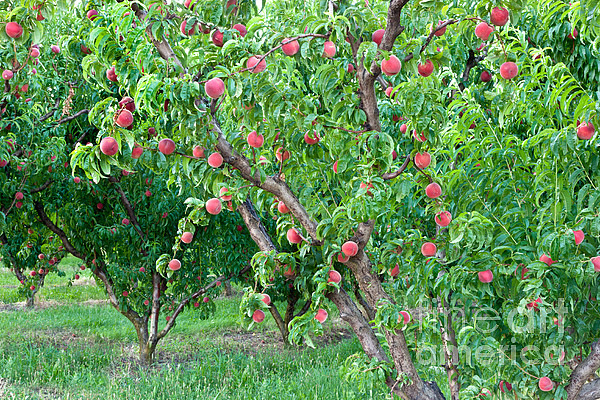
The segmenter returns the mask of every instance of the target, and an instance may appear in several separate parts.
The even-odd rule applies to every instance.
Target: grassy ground
[[[176,326],[159,345],[159,358],[155,366],[145,369],[137,366],[135,337],[133,326],[115,310],[103,302],[89,302],[105,298],[91,279],[88,271],[80,272],[75,261],[67,259],[64,266],[68,272],[66,277],[51,277],[40,293],[41,306],[30,312],[1,304],[15,301],[17,280],[5,269],[0,269],[0,399],[61,399],[144,400],[175,399],[181,400],[220,399],[389,399],[386,388],[381,386],[371,391],[360,392],[354,382],[345,382],[339,368],[348,356],[361,350],[358,343],[334,315],[326,324],[326,340],[317,341],[317,349],[284,349],[270,318],[257,330],[249,332],[241,329],[237,322],[239,297],[217,299],[217,313],[209,320],[199,320],[192,310],[181,315]],[[84,285],[66,286],[76,272],[83,276]]]

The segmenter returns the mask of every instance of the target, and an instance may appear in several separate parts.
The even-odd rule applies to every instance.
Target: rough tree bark
[[[571,374],[569,385],[565,388],[568,395],[567,400],[595,400],[600,398],[600,383],[595,374],[600,367],[600,340],[596,340],[591,346],[591,351],[587,358],[580,363]],[[585,383],[592,378],[596,379],[590,383]]]

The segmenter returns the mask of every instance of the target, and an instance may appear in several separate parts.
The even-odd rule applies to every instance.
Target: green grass
[[[116,311],[107,305],[87,306],[72,304],[31,311],[16,311],[0,313],[0,376],[9,382],[5,399],[166,399],[209,399],[386,399],[386,390],[381,386],[377,392],[361,393],[341,377],[339,367],[348,356],[361,349],[356,340],[343,339],[332,345],[303,350],[282,348],[277,333],[266,326],[260,331],[248,332],[240,329],[237,323],[237,305],[239,298],[218,300],[217,313],[209,320],[198,320],[193,310],[182,315],[176,326],[159,347],[159,362],[153,367],[146,369],[137,367],[135,333],[130,323]]]

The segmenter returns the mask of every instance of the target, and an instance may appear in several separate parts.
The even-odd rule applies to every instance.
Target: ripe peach
[[[5,27],[5,31],[8,36],[14,39],[21,37],[23,33],[23,29],[21,25],[15,22],[8,22]]]
[[[215,152],[211,154],[210,154],[207,160],[208,164],[212,167],[215,168],[219,168],[223,163],[223,158],[220,153],[216,152]]]
[[[111,68],[106,71],[106,76],[108,80],[113,82],[117,82],[118,80],[114,66],[111,67]]]
[[[14,74],[11,70],[4,70],[2,74],[2,78],[7,81],[13,78]]]
[[[436,214],[435,219],[436,222],[439,226],[444,227],[448,226],[452,220],[452,216],[450,212],[448,211],[443,211]]]
[[[40,53],[39,48],[35,47],[32,47],[30,50],[30,55],[32,58],[36,58],[39,57]]]
[[[406,311],[400,311],[398,320],[399,324],[401,322],[406,325],[407,324],[411,322],[411,318],[410,314]]]
[[[222,205],[220,199],[216,198],[212,198],[207,201],[205,207],[206,205],[207,212],[213,215],[216,215],[220,213],[222,209]]]
[[[343,263],[345,263],[351,258],[347,256],[344,253],[340,252],[337,257],[338,262]]]
[[[206,82],[205,87],[206,94],[211,98],[215,99],[219,97],[224,94],[225,90],[225,86],[223,81],[219,78],[212,78]]]
[[[283,201],[279,201],[278,205],[277,207],[279,212],[283,214],[286,214],[290,212],[289,208],[287,207]]]
[[[161,140],[160,139],[159,145],[158,147],[160,152],[166,155],[170,155],[171,154],[175,151],[176,145],[174,141],[170,139],[166,138]]]
[[[116,124],[122,128],[126,128],[130,126],[133,122],[133,117],[132,113],[128,110],[127,109],[123,109],[118,112],[116,120]]]
[[[187,20],[183,19],[180,25],[180,31],[182,34],[186,36],[190,36],[194,35],[196,26],[196,24],[194,24],[188,27],[188,25]]]
[[[581,230],[576,230],[578,231],[573,231],[574,236],[576,245],[578,245],[582,243],[585,237],[585,235],[583,231]]]
[[[500,380],[499,386],[500,390],[504,393],[508,392],[512,390],[512,385],[508,382],[506,382],[502,380],[501,382]]]
[[[323,57],[329,58],[333,58],[335,56],[336,52],[336,47],[334,43],[330,41],[325,41],[324,46]]]
[[[595,272],[600,272],[600,256],[596,256],[596,257],[591,258],[590,262],[591,261],[594,267]]]
[[[226,187],[222,187],[224,188],[221,188],[219,194],[220,194],[220,198],[224,201],[229,201],[232,199],[232,195],[224,195],[230,190]]]
[[[428,152],[424,152],[422,153],[418,153],[415,155],[414,162],[415,166],[421,169],[425,169],[426,168],[430,165],[431,161],[431,156]]]
[[[289,228],[286,235],[288,240],[291,244],[298,244],[302,242],[302,238],[299,234],[295,228]]]
[[[518,67],[516,63],[512,62],[506,62],[501,65],[500,70],[500,74],[503,78],[508,80],[513,78],[517,76],[518,74]]]
[[[438,29],[437,29],[440,25],[441,25],[446,21],[438,21],[438,24],[435,29],[436,29],[438,30],[435,31],[434,34],[435,36],[439,37],[441,36],[446,32],[447,26],[442,27],[444,28]]]
[[[330,270],[328,274],[328,283],[333,283],[338,284],[340,283],[342,279],[341,275],[338,271],[332,270]]]
[[[434,182],[435,183],[430,183],[426,188],[426,195],[430,198],[434,199],[440,196],[442,191],[440,185]]]
[[[142,147],[136,146],[135,146],[132,151],[131,157],[134,159],[139,159],[141,155],[142,155],[144,151]]]
[[[288,56],[292,56],[298,53],[300,46],[298,41],[296,40],[292,41],[291,42],[289,38],[285,38],[282,42],[282,50],[284,54]]]
[[[539,259],[540,261],[545,263],[549,266],[558,261],[556,261],[552,260],[550,257],[545,254],[543,254]]]
[[[483,71],[480,76],[480,80],[483,82],[488,82],[492,79],[492,75],[487,71]]]
[[[404,134],[407,132],[407,126],[406,124],[402,124],[400,127],[400,131],[403,135]]]
[[[191,242],[193,238],[193,234],[190,232],[184,232],[181,237],[181,241],[187,244],[191,243]]]
[[[351,63],[349,63],[347,68],[347,72],[349,73],[353,73],[355,70],[355,68],[353,64]]]
[[[136,108],[135,104],[134,99],[128,96],[124,96],[118,104],[122,110],[123,108],[128,110],[132,113],[134,112]]]
[[[428,257],[435,256],[435,255],[437,251],[437,247],[434,243],[428,242],[427,242],[423,244],[421,248],[421,252],[423,256]]]
[[[314,132],[311,134],[308,133],[310,132],[305,133],[304,138],[305,142],[310,145],[318,143],[320,140],[320,139],[317,135],[316,131],[312,131]]]
[[[218,47],[223,47],[223,43],[224,38],[223,37],[223,33],[218,30],[215,30],[215,31],[213,34],[211,39],[214,45]]]
[[[541,391],[550,391],[553,389],[554,385],[552,381],[547,377],[543,377],[539,379],[538,385]]]
[[[424,65],[419,63],[418,68],[418,72],[421,76],[426,77],[430,76],[434,70],[434,66],[431,60],[427,59]]]
[[[289,159],[290,155],[289,151],[285,150],[284,151],[282,147],[279,147],[276,151],[276,159],[280,162],[282,162],[288,159]]]
[[[88,19],[92,21],[98,17],[98,11],[94,10],[96,9],[92,9],[88,11],[86,15]]]
[[[401,63],[399,59],[394,55],[391,55],[389,59],[387,60],[384,59],[381,63],[381,68],[383,73],[388,76],[392,76],[396,74],[400,71],[401,67]]]
[[[169,269],[176,271],[180,269],[181,267],[181,262],[177,259],[172,259],[168,264]]]
[[[140,273],[145,273],[146,271],[144,267],[140,267],[139,270]]]
[[[100,145],[100,149],[102,153],[109,156],[113,156],[119,152],[119,146],[116,140],[112,137],[105,137],[101,140]]]
[[[19,191],[15,193],[15,197],[18,201],[19,200],[23,199],[24,195],[22,192]]]
[[[52,45],[51,47],[51,51],[55,54],[59,54],[61,50],[60,51],[60,47],[56,45]]]
[[[266,61],[263,57],[262,61],[260,58],[262,56],[256,57],[258,56],[251,56],[247,61],[247,65],[246,63],[247,68],[249,68],[251,73],[258,73],[262,72],[266,70]]]
[[[385,32],[385,30],[383,29],[379,29],[372,33],[372,41],[375,42],[378,46],[380,45]]]
[[[264,143],[264,137],[263,135],[259,135],[256,131],[251,131],[247,136],[247,142],[251,147],[258,148],[262,147]]]
[[[262,301],[267,305],[269,305],[271,303],[271,299],[269,295],[267,294],[263,294],[263,296]]]
[[[123,218],[122,220],[122,224],[127,226],[128,225],[130,224],[130,220],[126,218]]]
[[[351,257],[355,256],[358,252],[358,245],[356,242],[352,241],[346,241],[342,246],[342,251],[346,256]]]
[[[338,171],[338,161],[336,160],[333,165],[333,169],[334,173],[336,173],[337,175]]]
[[[264,311],[260,310],[255,310],[252,317],[253,321],[257,323],[261,323],[265,319],[265,315]]]
[[[390,271],[390,275],[393,277],[397,277],[399,274],[399,265],[397,264],[395,264],[394,269],[393,267]]]
[[[489,25],[485,22],[480,22],[476,27],[475,31],[475,35],[480,39],[486,41],[490,38],[489,37],[494,30],[494,28]]]
[[[492,282],[493,278],[493,274],[491,270],[485,270],[487,271],[482,271],[478,272],[478,279],[483,283],[488,283]]]
[[[490,17],[490,21],[493,25],[500,26],[505,26],[509,19],[509,12],[506,8],[494,7],[491,11]]]
[[[241,36],[241,37],[245,37],[246,33],[247,35],[247,30],[245,26],[242,24],[241,24],[238,23],[233,25],[233,29],[237,30]]]
[[[316,314],[314,318],[321,323],[324,323],[327,319],[328,315],[327,311],[323,309],[319,309]]]
[[[193,150],[193,156],[197,158],[204,158],[205,154],[204,153],[204,148],[200,146],[195,146]]]
[[[591,122],[589,123],[584,122],[580,124],[579,124],[577,128],[577,137],[582,140],[589,140],[593,137],[595,130],[594,126]]]
[[[578,32],[576,28],[573,28],[572,34],[571,32],[567,37],[568,37],[568,38],[573,40],[577,38],[578,34]]]

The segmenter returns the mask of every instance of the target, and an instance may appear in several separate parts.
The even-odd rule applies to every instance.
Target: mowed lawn
[[[240,298],[235,296],[216,299],[217,311],[209,320],[200,320],[194,310],[186,310],[178,319],[177,325],[159,345],[158,362],[150,368],[140,367],[137,362],[137,339],[132,325],[104,301],[105,297],[101,289],[97,287],[89,271],[79,271],[77,259],[63,259],[64,277],[50,276],[39,295],[37,308],[25,312],[17,303],[17,280],[6,268],[0,269],[0,399],[87,399],[193,400],[204,399],[389,399],[389,393],[384,385],[361,389],[358,382],[345,380],[341,368],[347,357],[361,350],[358,341],[346,330],[346,326],[334,314],[325,325],[325,336],[315,340],[316,349],[302,348],[285,349],[269,315],[261,326],[250,331],[243,330],[238,323],[238,306]],[[72,287],[67,284],[76,272],[82,277]]]

